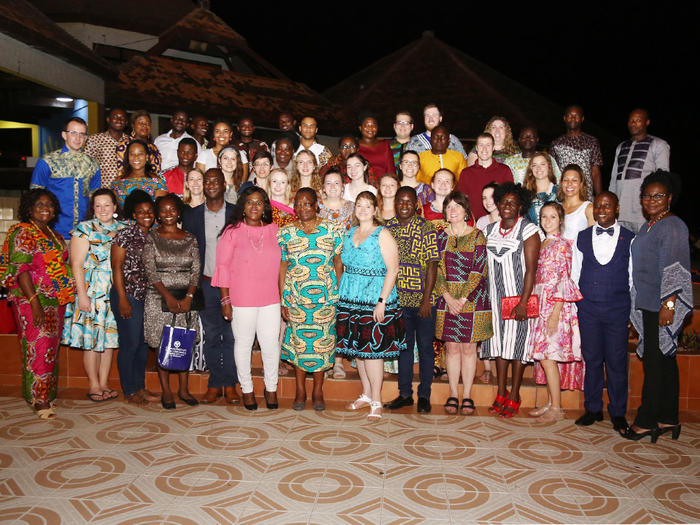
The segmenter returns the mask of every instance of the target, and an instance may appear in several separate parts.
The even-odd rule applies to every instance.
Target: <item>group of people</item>
[[[478,358],[495,362],[498,390],[489,412],[509,419],[520,412],[520,387],[526,365],[533,363],[535,381],[547,385],[548,402],[529,413],[543,421],[562,419],[561,389],[583,389],[586,412],[575,423],[586,426],[603,419],[603,386],[607,386],[610,416],[616,430],[629,439],[679,433],[677,337],[692,306],[687,227],[670,209],[680,190],[678,177],[668,172],[668,144],[646,133],[650,118],[644,110],[632,111],[628,125],[632,138],[618,146],[609,191],[602,191],[600,147],[594,138],[582,132],[583,110],[576,105],[565,110],[566,134],[553,142],[549,153],[539,149],[536,128],[522,128],[516,144],[507,118],[492,117],[469,153],[442,123],[441,110],[431,103],[424,108],[425,132],[415,135],[410,113],[396,114],[394,141],[379,139],[376,116],[362,114],[357,132],[340,137],[337,156],[316,141],[317,120],[280,114],[280,137],[270,146],[254,138],[253,119],[241,118],[235,128],[225,120],[214,121],[212,144],[206,138],[208,122],[200,116],[192,120],[192,136],[185,132],[189,118],[183,110],[173,113],[172,130],[150,141],[150,115],[142,111],[132,114],[132,135],[125,135],[126,113],[116,107],[109,112],[106,132],[88,138],[85,122],[73,117],[65,126],[63,150],[46,155],[33,172],[32,189],[23,195],[17,224],[8,233],[0,263],[1,278],[10,291],[24,357],[24,395],[42,418],[55,418],[56,364],[59,343],[83,349],[89,400],[103,402],[119,396],[108,383],[112,354],[116,349],[122,392],[135,405],[159,400],[164,408],[176,408],[168,370],[159,367],[161,394],[148,391],[144,383],[147,349],[160,347],[163,325],[192,326],[203,341],[203,355],[209,374],[208,390],[199,402],[188,391],[188,371],[180,371],[177,397],[185,403],[241,402],[236,387],[239,382],[245,409],[258,409],[251,374],[251,350],[257,337],[263,362],[266,407],[276,409],[280,359],[292,365],[296,378],[295,411],[306,408],[306,375],[313,376],[312,407],[324,410],[323,383],[327,374],[344,378],[343,358],[357,367],[363,391],[348,409],[369,408],[368,419],[381,419],[383,410],[413,405],[414,361],[419,365],[417,412],[431,412],[431,385],[443,362],[450,390],[443,409],[449,414],[474,414],[475,406],[470,396]],[[627,338],[630,318],[638,332],[645,373],[642,403],[632,427],[627,424]],[[382,384],[386,371],[398,372],[399,397],[382,406]]]

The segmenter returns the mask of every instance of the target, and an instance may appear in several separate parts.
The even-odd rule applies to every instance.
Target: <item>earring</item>
[[[247,216],[246,215],[244,211],[243,213],[243,217]]]
[[[114,214],[113,212],[113,217],[114,219],[118,218],[118,214],[115,212]]]

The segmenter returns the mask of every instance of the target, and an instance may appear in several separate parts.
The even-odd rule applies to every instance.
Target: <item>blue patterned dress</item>
[[[334,366],[336,340],[335,321],[338,284],[333,262],[334,256],[341,254],[343,238],[340,229],[329,220],[323,220],[309,235],[293,223],[279,229],[278,238],[282,253],[282,261],[287,261],[288,265],[281,297],[282,306],[288,307],[289,317],[281,347],[281,359],[308,372],[321,372]]]
[[[83,238],[89,241],[89,248],[84,265],[87,294],[91,301],[91,312],[82,312],[78,307],[78,299],[67,305],[61,343],[69,346],[103,353],[106,348],[118,348],[118,332],[110,301],[110,292],[112,284],[111,254],[111,246],[114,234],[120,229],[124,227],[124,223],[116,220],[110,225],[105,225],[96,219],[80,222],[72,233],[73,237]]]
[[[396,359],[401,351],[406,350],[405,330],[395,285],[385,301],[386,305],[384,321],[380,323],[373,320],[373,312],[381,293],[387,269],[379,248],[379,235],[382,228],[378,227],[358,247],[354,245],[353,236],[358,226],[351,229],[345,237],[341,259],[345,267],[340,283],[336,322],[337,344],[337,352],[349,358],[368,359]]]

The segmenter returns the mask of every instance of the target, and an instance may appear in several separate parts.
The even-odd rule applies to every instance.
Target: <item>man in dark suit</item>
[[[216,167],[206,171],[203,182],[204,203],[194,208],[188,208],[183,216],[183,229],[194,235],[198,242],[202,272],[200,284],[205,300],[205,309],[199,313],[204,330],[204,356],[210,373],[207,391],[201,403],[213,403],[223,394],[228,404],[237,404],[241,402],[234,385],[238,382],[233,350],[234,340],[230,322],[222,317],[220,289],[211,285],[211,278],[215,268],[216,250],[219,235],[233,214],[234,206],[224,201],[225,181],[223,172]]]

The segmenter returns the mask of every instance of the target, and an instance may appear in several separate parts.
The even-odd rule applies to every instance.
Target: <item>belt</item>
[[[211,277],[209,276],[202,275],[201,278],[208,281],[211,281]]]

